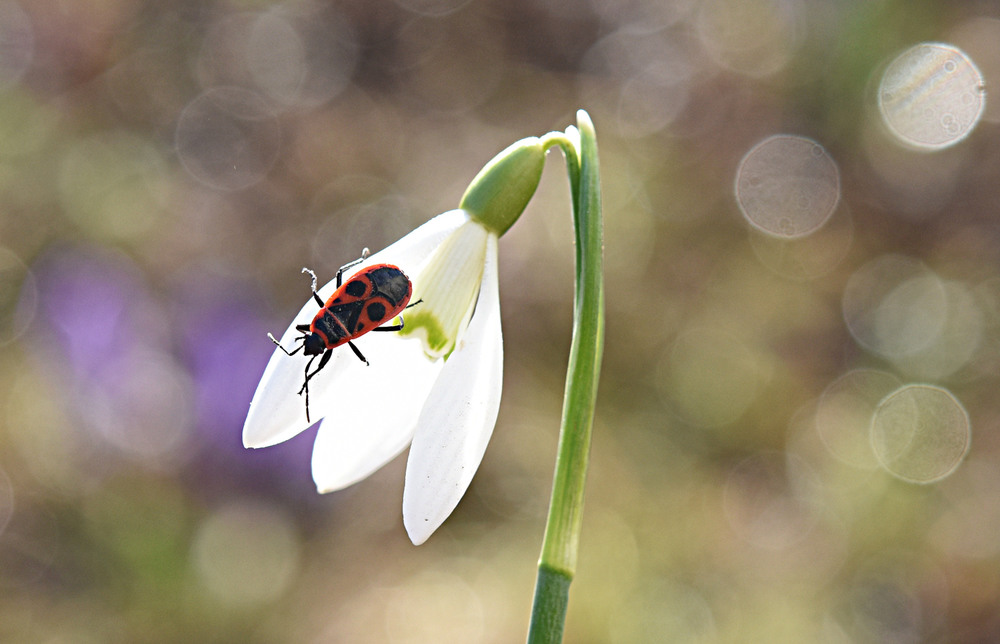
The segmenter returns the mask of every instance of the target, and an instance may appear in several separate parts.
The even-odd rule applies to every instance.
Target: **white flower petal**
[[[411,440],[420,411],[432,386],[443,367],[443,361],[432,362],[426,358],[419,342],[401,339],[395,333],[369,333],[356,342],[371,364],[370,368],[359,362],[348,347],[345,359],[350,359],[359,366],[338,373],[323,390],[322,400],[324,419],[318,431],[312,457],[313,477],[320,492],[329,492],[346,487],[365,478],[400,453]],[[324,370],[310,384],[326,375]]]
[[[407,532],[415,546],[423,543],[452,512],[466,491],[481,461],[493,430],[498,412],[502,385],[503,353],[500,317],[497,268],[497,237],[491,234],[488,238],[483,281],[473,317],[429,394],[419,419],[408,459],[403,500],[403,518]]]
[[[302,385],[307,358],[300,354],[290,357],[276,348],[269,361],[252,400],[243,431],[243,442],[246,447],[258,448],[273,445],[285,441],[309,427],[305,417],[304,401],[295,394]],[[390,262],[405,270],[414,270],[453,232],[468,220],[468,214],[460,210],[453,210],[437,216],[356,267],[352,273],[371,263]],[[310,297],[279,340],[290,351],[300,333],[294,329],[297,324],[310,324],[318,309],[316,302]],[[322,417],[326,390],[318,376],[310,382],[311,417],[314,422]],[[343,353],[347,353],[351,361],[358,362],[348,347],[336,351],[321,375],[340,371],[345,363]],[[325,301],[337,287],[334,279],[318,290],[321,298]],[[308,286],[307,279],[303,277],[304,287]]]

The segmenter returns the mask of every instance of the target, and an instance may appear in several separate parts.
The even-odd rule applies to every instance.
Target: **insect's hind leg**
[[[352,341],[348,341],[348,344],[357,357],[368,366],[370,366],[369,362]],[[381,330],[377,328],[373,330]]]

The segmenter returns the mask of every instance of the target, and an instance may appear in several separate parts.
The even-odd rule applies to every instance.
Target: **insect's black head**
[[[318,333],[312,333],[304,336],[303,346],[305,355],[318,355],[323,353],[327,348],[325,341]]]

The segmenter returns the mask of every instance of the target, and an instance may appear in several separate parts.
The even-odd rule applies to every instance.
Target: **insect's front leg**
[[[268,334],[269,339],[288,356],[292,356],[299,352],[303,348],[304,344],[300,345],[292,351],[290,352],[282,346],[278,340],[270,333]],[[295,328],[300,332],[304,332],[308,331],[308,325],[299,325]],[[303,340],[304,338],[298,338]],[[302,327],[306,327],[303,329]]]

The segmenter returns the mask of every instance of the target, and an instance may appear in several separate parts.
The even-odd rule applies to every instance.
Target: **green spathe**
[[[462,197],[459,207],[470,213],[471,218],[499,236],[503,234],[521,215],[539,184],[545,159],[545,148],[539,137],[529,137],[516,142],[497,155],[480,171]]]

